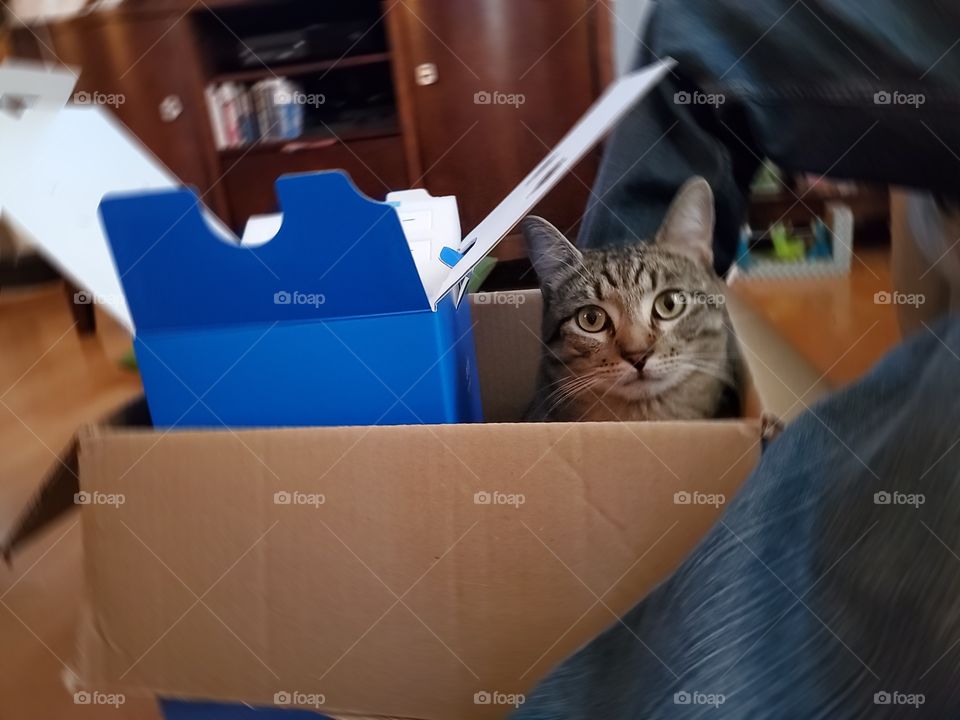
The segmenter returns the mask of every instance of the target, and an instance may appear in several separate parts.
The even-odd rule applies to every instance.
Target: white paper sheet
[[[99,203],[106,193],[178,187],[181,183],[105,109],[97,107],[62,107],[72,92],[75,76],[63,70],[53,71],[25,65],[0,64],[0,95],[22,97],[28,106],[22,113],[0,113],[0,213],[65,274],[130,331],[135,330],[98,214]]]
[[[622,117],[668,73],[676,63],[671,58],[623,77],[610,86],[600,99],[549,154],[464,240],[461,246],[465,256],[447,273],[446,278],[434,294],[428,296],[434,306],[444,295],[458,284],[547,194],[616,124]]]

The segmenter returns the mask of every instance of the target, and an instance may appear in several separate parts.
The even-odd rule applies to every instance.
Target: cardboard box
[[[459,301],[470,270],[603,131],[670,68],[667,62],[633,77],[573,131],[490,216],[464,239],[434,292],[419,288],[434,315],[448,302],[453,327],[470,312],[485,423],[171,432],[144,427],[142,404],[79,434],[78,459],[64,458],[2,548],[7,557],[51,517],[76,503],[82,506],[87,586],[75,668],[88,692],[157,695],[168,718],[290,717],[289,708],[300,707],[330,715],[435,719],[502,717],[553,666],[613,622],[668,574],[706,531],[754,465],[764,437],[763,411],[788,418],[821,390],[812,372],[748,314],[733,312],[749,373],[742,420],[656,423],[516,424],[532,393],[539,352],[540,295],[529,292],[475,296],[471,307]],[[230,234],[196,209],[192,193],[182,190],[114,123],[96,111],[61,107],[73,85],[53,75],[39,102],[16,118],[0,116],[0,144],[25,177],[0,186],[5,211],[140,337],[138,354],[148,386],[162,375],[167,357],[192,378],[182,390],[164,378],[172,403],[153,415],[160,424],[177,425],[184,407],[198,425],[316,422],[260,396],[248,405],[259,414],[233,413],[238,395],[256,392],[266,370],[285,373],[284,364],[267,358],[205,406],[204,398],[232,365],[219,361],[243,344],[232,333],[260,332],[274,320],[230,295],[270,285],[230,282],[213,275],[225,252],[254,254],[256,249],[204,246],[200,273],[188,267],[189,293],[177,286],[177,269],[190,261],[161,253],[153,271],[168,272],[177,296],[147,298],[158,286],[132,280],[121,293],[119,277],[104,260],[108,247],[94,210],[107,191],[157,189],[138,201],[152,205],[150,248],[164,245],[171,232],[182,252],[192,237]],[[335,176],[311,180],[281,179],[283,209],[300,208],[279,225],[298,243],[306,243],[310,185],[352,203]],[[145,217],[130,204],[110,200],[103,214],[124,238],[136,236]],[[390,321],[427,311],[406,284],[394,287]],[[354,397],[347,383],[337,390],[338,422],[375,422],[367,404],[354,416],[341,414]],[[389,421],[448,420],[469,405],[441,394],[440,412]],[[0,73],[0,90],[34,91],[36,72]],[[274,350],[299,351],[309,339],[295,321]],[[41,191],[67,169],[72,182],[59,182],[52,200],[69,212],[51,213]],[[125,276],[143,262],[133,249],[116,244]],[[376,336],[380,303],[366,308],[361,336]],[[188,231],[157,232],[160,218],[182,217]],[[343,212],[340,238],[356,237],[355,214]],[[142,339],[165,346],[154,367]],[[457,361],[449,371],[467,378],[475,366]],[[364,278],[362,261],[345,276],[352,283]],[[188,324],[208,335],[209,344],[184,331]],[[79,226],[83,243],[63,238]],[[456,334],[434,329],[446,346]],[[374,303],[362,285],[356,302]],[[303,383],[304,363],[290,383]],[[408,277],[414,260],[399,263]],[[399,344],[376,338],[379,348]]]
[[[87,691],[158,695],[168,718],[243,718],[243,706],[205,706],[209,702],[250,704],[265,718],[295,705],[335,716],[398,717],[438,720],[500,717],[551,668],[610,624],[671,572],[715,520],[756,462],[761,449],[764,410],[790,417],[823,391],[813,372],[732,297],[731,308],[748,369],[745,417],[739,420],[651,423],[515,424],[532,391],[539,350],[540,294],[523,292],[471,296],[485,416],[494,422],[482,424],[162,432],[145,428],[94,425],[79,434],[79,466],[87,586],[75,668]]]

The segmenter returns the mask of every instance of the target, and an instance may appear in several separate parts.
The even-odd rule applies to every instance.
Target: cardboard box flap
[[[22,109],[13,111],[0,111],[0,157],[4,166],[0,176],[0,212],[55,266],[80,287],[93,293],[99,304],[130,331],[134,327],[96,210],[105,193],[112,192],[177,187],[180,182],[115,119],[108,110],[101,107],[64,107],[76,80],[75,73],[8,61],[0,66],[0,94]]]
[[[473,269],[547,194],[626,114],[638,101],[651,91],[676,64],[673,59],[666,59],[620,78],[607,89],[601,97],[556,146],[531,172],[464,240],[461,247],[463,257],[450,269],[444,282],[430,298],[434,305],[448,292],[462,281]]]
[[[275,184],[284,219],[278,233],[271,241],[252,247],[241,247],[238,242],[226,242],[208,226],[195,192],[185,189],[105,198],[101,205],[101,215],[138,331],[284,321],[302,321],[430,310],[429,304],[395,210],[387,203],[375,202],[361,194],[342,171],[283,176]]]
[[[74,495],[79,491],[78,470],[78,441],[75,437],[60,454],[41,482],[40,486],[0,544],[0,554],[7,562],[11,562],[13,554],[49,523],[67,511],[76,508]],[[152,426],[145,398],[140,396],[119,408],[100,421],[101,426],[128,428]]]
[[[477,693],[524,694],[561,659],[606,628],[668,574],[708,528],[758,458],[757,423],[750,421],[683,423],[486,424],[157,434],[106,430],[81,438],[80,466],[83,490],[97,498],[82,509],[89,602],[80,638],[79,676],[88,687],[271,706],[281,692],[305,707],[320,696],[322,713],[436,719],[502,717],[510,707],[475,703]],[[696,491],[718,498],[715,504],[675,503],[675,494]]]
[[[735,282],[727,291],[727,307],[737,337],[742,359],[750,375],[750,390],[753,395],[752,407],[783,422],[789,422],[829,392],[832,386],[823,373],[818,372],[770,323],[738,295]]]

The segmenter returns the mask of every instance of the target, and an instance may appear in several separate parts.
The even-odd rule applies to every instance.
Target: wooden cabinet
[[[199,56],[188,18],[172,14],[128,16],[118,13],[103,13],[50,25],[49,31],[58,59],[81,70],[75,97],[78,101],[107,102],[110,109],[175,175],[204,193],[204,200],[220,213],[226,209],[225,197],[216,183],[218,173],[211,151],[213,141],[204,102]]]
[[[391,20],[397,27],[393,36],[402,46],[401,96],[409,98],[421,174],[416,180],[434,194],[457,194],[465,233],[481,220],[555,145],[596,99],[606,78],[598,49],[604,43],[600,25],[609,21],[600,4],[585,0],[407,0],[391,9]],[[536,210],[565,230],[577,223],[584,210],[597,165],[596,153],[586,159]]]
[[[52,24],[38,33],[62,61],[82,68],[78,90],[124,98],[111,109],[178,177],[199,189],[204,201],[238,230],[250,215],[275,209],[273,182],[279,174],[334,168],[346,169],[364,192],[381,199],[388,190],[420,186],[437,195],[452,194],[458,196],[464,233],[471,229],[533,168],[594,101],[611,76],[607,39],[610,21],[604,4],[586,0],[352,0],[350,4],[319,3],[314,0],[209,0],[204,4],[180,0],[129,0],[118,8]],[[216,149],[204,92],[210,83],[235,82],[248,86],[262,78],[288,75],[339,100],[342,90],[360,94],[344,115],[346,126],[319,111],[309,136],[290,142],[255,142],[233,149]],[[268,44],[302,31],[315,40],[331,23],[344,21],[369,27],[358,40],[325,54],[322,42],[307,59],[229,66],[251,33]],[[583,213],[598,163],[594,152],[536,210],[565,230],[574,228]],[[30,31],[19,31],[15,51],[21,55],[44,56]],[[368,97],[380,114],[351,127]],[[326,39],[338,47],[343,39],[326,33]]]

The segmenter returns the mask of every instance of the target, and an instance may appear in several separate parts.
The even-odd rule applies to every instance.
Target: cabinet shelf
[[[291,77],[343,68],[348,68],[389,62],[391,58],[390,53],[384,52],[342,57],[338,59],[306,62],[246,69],[215,74],[210,80],[215,83],[232,82],[254,82],[259,80],[278,76]]]
[[[330,146],[335,144],[381,137],[399,136],[401,132],[396,121],[365,125],[331,126],[331,132],[321,129],[310,130],[301,137],[293,139],[263,140],[247,145],[221,149],[218,154],[226,162],[248,154],[261,153],[290,153]]]

